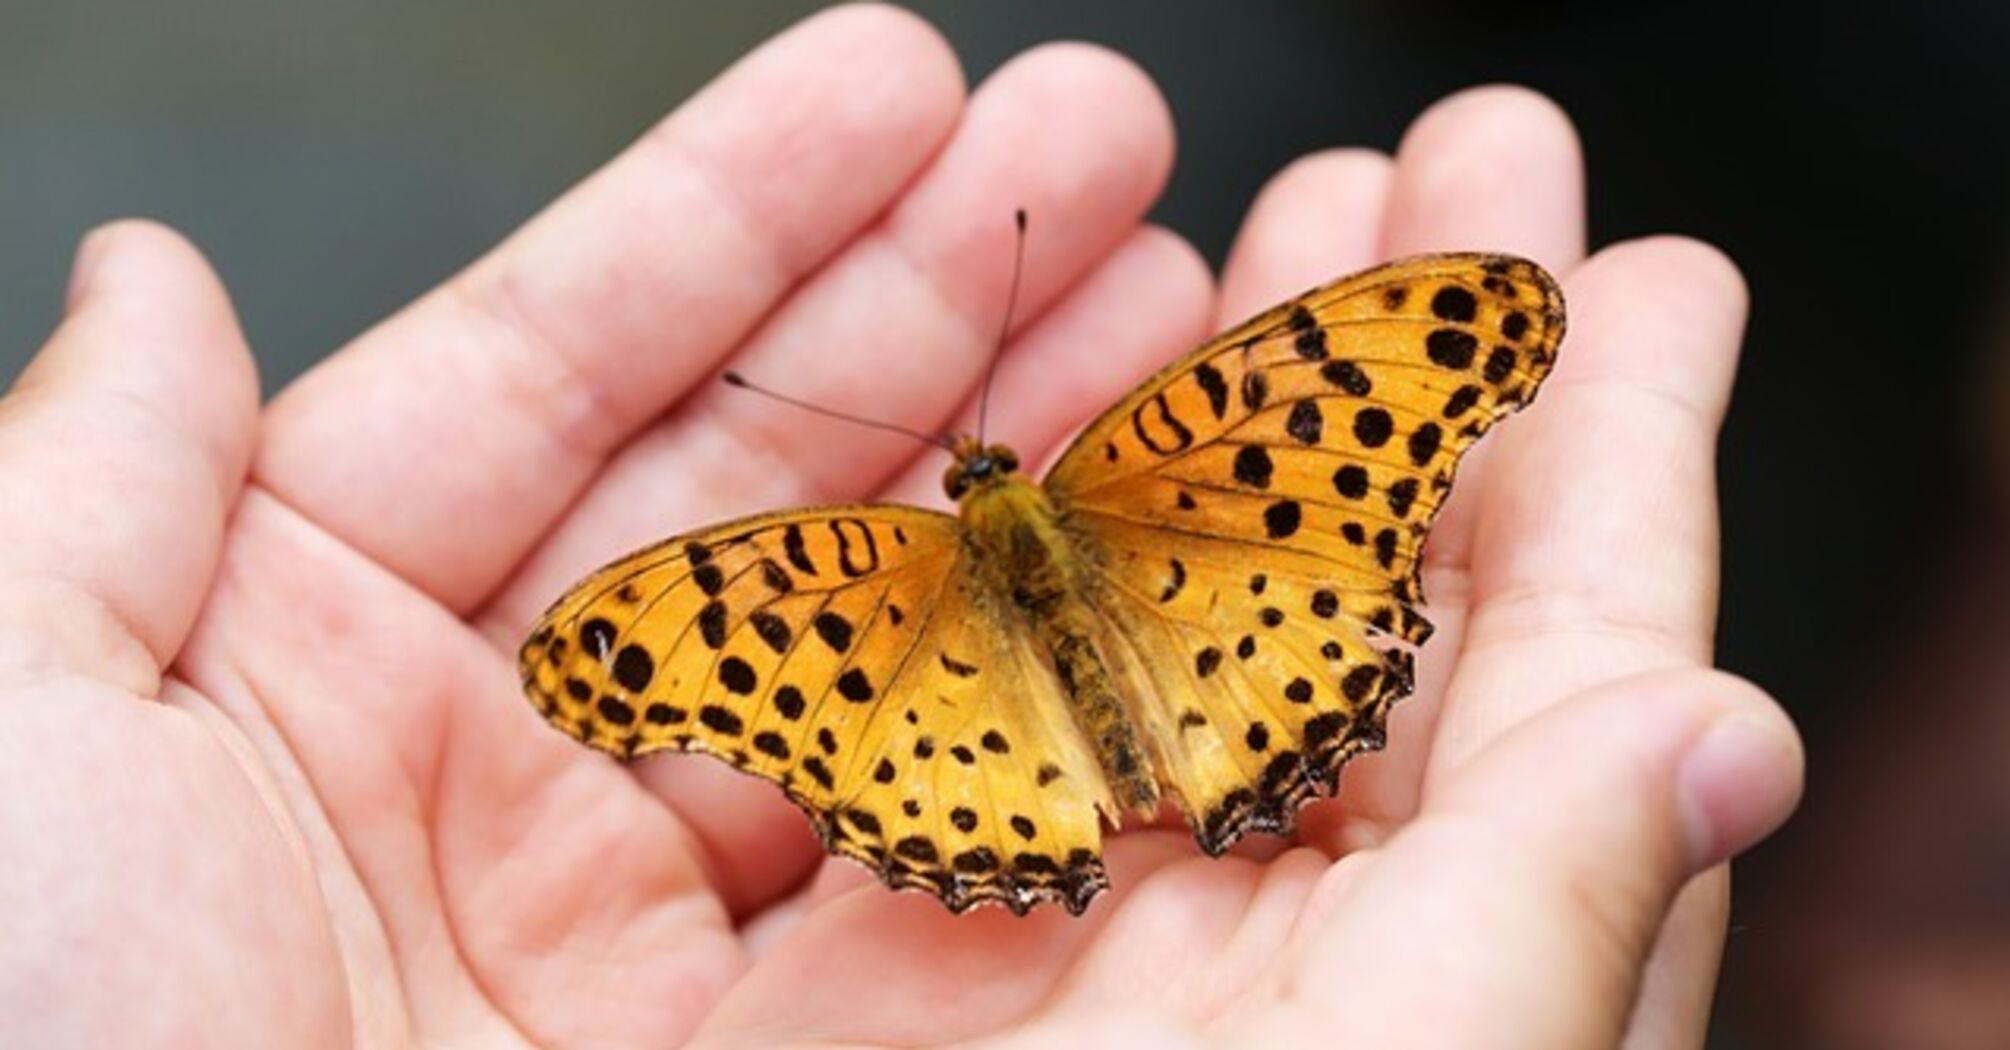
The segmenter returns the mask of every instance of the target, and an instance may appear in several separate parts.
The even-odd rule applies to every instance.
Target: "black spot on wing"
[[[979,670],[976,666],[959,661],[944,651],[938,654],[939,665],[948,673],[958,678],[968,678],[976,675]]]
[[[744,732],[744,723],[738,715],[729,709],[721,706],[708,704],[701,707],[699,713],[699,722],[707,728],[724,735],[739,736]]]
[[[848,701],[859,703],[870,701],[876,694],[868,676],[860,668],[854,667],[844,672],[838,679],[836,685],[837,691]]]
[[[1274,465],[1267,449],[1259,445],[1244,445],[1237,451],[1233,464],[1233,475],[1238,482],[1256,489],[1268,489],[1273,475]]]
[[[789,524],[784,531],[783,544],[786,558],[796,569],[810,576],[818,575],[817,567],[809,557],[801,527],[797,524]]]
[[[1473,322],[1477,312],[1477,301],[1470,291],[1460,286],[1452,285],[1440,289],[1433,297],[1430,305],[1432,313],[1441,320],[1463,323]]]
[[[875,571],[880,567],[880,555],[873,530],[865,521],[855,518],[834,518],[828,524],[838,544],[840,571],[849,578],[857,578]]]
[[[1408,440],[1408,452],[1413,463],[1420,467],[1426,465],[1438,451],[1443,437],[1442,430],[1436,423],[1427,421],[1421,424],[1413,431]]]
[[[1177,557],[1169,560],[1170,577],[1159,598],[1162,603],[1172,601],[1182,590],[1186,581],[1186,570],[1184,565]]]
[[[630,693],[640,693],[646,690],[652,681],[655,671],[654,661],[646,649],[638,645],[630,644],[623,647],[615,656],[612,668],[612,675],[616,682]]]
[[[579,629],[581,647],[596,660],[606,660],[618,632],[611,622],[603,618],[596,617],[586,621]]]
[[[1418,494],[1420,486],[1417,478],[1405,478],[1389,486],[1386,496],[1389,508],[1396,517],[1403,518],[1407,516]],[[1414,435],[1411,442],[1413,455],[1417,445]]]
[[[1332,484],[1339,495],[1351,500],[1359,500],[1366,496],[1370,487],[1370,477],[1365,468],[1357,464],[1345,464],[1337,469],[1332,478]]]
[[[1229,398],[1229,389],[1222,372],[1211,364],[1203,363],[1192,372],[1196,382],[1207,396],[1211,411],[1217,420],[1224,418]]]
[[[731,692],[738,695],[749,695],[754,691],[758,683],[755,671],[746,661],[737,656],[727,656],[718,663],[717,677],[721,685]]]
[[[1326,330],[1318,328],[1312,328],[1298,333],[1293,340],[1293,348],[1299,357],[1310,361],[1326,360],[1329,355]]]
[[[1442,415],[1447,419],[1456,419],[1475,407],[1484,391],[1482,387],[1472,384],[1467,384],[1461,386],[1448,397],[1442,410]]]
[[[1383,569],[1391,569],[1398,551],[1398,535],[1392,528],[1383,528],[1377,532],[1374,541],[1376,560]]]
[[[817,614],[812,621],[812,628],[818,636],[833,652],[842,654],[850,648],[854,635],[854,628],[851,622],[840,614],[826,610]]]
[[[1442,328],[1431,331],[1426,338],[1426,354],[1434,363],[1449,369],[1462,370],[1470,366],[1477,352],[1479,342],[1472,334],[1458,329]]]
[[[1258,410],[1267,401],[1269,389],[1268,380],[1262,371],[1251,370],[1244,373],[1240,389],[1241,400],[1246,410],[1252,412]]]
[[[726,633],[727,609],[721,601],[714,599],[706,604],[700,611],[697,621],[701,638],[708,647],[714,650],[721,649],[725,643]]]
[[[1358,397],[1367,396],[1372,391],[1372,382],[1365,372],[1354,362],[1346,359],[1333,359],[1321,367],[1321,376],[1330,384],[1348,394]]]
[[[1139,405],[1132,412],[1133,431],[1141,443],[1152,452],[1161,456],[1167,456],[1184,450],[1193,444],[1194,433],[1172,412],[1165,391],[1161,391]]]
[[[1286,499],[1275,502],[1266,508],[1264,514],[1266,533],[1270,539],[1283,539],[1295,534],[1299,528],[1302,520],[1302,509],[1298,501]]]
[[[1307,446],[1318,445],[1323,433],[1323,416],[1316,401],[1310,398],[1297,402],[1293,407],[1286,424],[1286,432],[1295,440]]]
[[[1212,675],[1218,668],[1223,658],[1223,654],[1219,648],[1209,646],[1196,653],[1195,668],[1197,676],[1204,679]]]
[[[777,654],[783,654],[787,652],[794,635],[787,622],[779,616],[764,610],[757,610],[749,615],[748,622],[762,642]]]
[[[1366,407],[1356,413],[1353,426],[1353,432],[1358,442],[1365,448],[1378,448],[1387,443],[1394,431],[1393,419],[1386,410],[1378,407]]]

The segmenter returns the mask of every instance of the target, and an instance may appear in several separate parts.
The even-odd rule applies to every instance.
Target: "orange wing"
[[[1508,256],[1461,254],[1408,259],[1348,277],[1262,313],[1167,367],[1092,424],[1059,460],[1044,485],[1102,567],[1103,592],[1093,597],[1109,626],[1104,647],[1116,652],[1131,694],[1139,697],[1164,776],[1182,799],[1204,847],[1216,852],[1248,830],[1285,831],[1299,802],[1334,788],[1339,766],[1354,752],[1381,746],[1388,706],[1411,690],[1411,657],[1388,642],[1423,643],[1431,629],[1420,613],[1419,554],[1464,452],[1496,421],[1528,402],[1548,373],[1564,331],[1563,302],[1555,282],[1536,264]]]
[[[520,671],[528,696],[551,724],[596,747],[625,757],[663,749],[705,752],[776,784],[811,817],[828,850],[864,863],[892,887],[926,889],[957,911],[987,900],[1021,911],[1046,898],[1079,912],[1106,882],[1100,857],[1100,813],[1115,811],[1097,765],[1077,731],[1053,675],[975,589],[960,521],[939,513],[898,506],[862,505],[782,512],[714,526],[637,552],[589,576],[547,611],[520,652]]]

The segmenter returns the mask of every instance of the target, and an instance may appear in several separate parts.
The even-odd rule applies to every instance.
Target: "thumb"
[[[0,534],[7,537],[0,560],[0,681],[57,673],[88,673],[144,695],[155,691],[159,669],[172,659],[197,611],[219,552],[222,528],[243,479],[255,431],[258,393],[252,362],[221,284],[189,242],[158,224],[128,221],[99,228],[80,247],[63,321],[0,404]]]
[[[1753,844],[1784,820],[1799,797],[1803,761],[1797,736],[1779,707],[1753,686],[1722,673],[1685,669],[1622,680],[1582,693],[1504,735],[1429,796],[1419,817],[1377,853],[1339,864],[1315,901],[1316,931],[1298,968],[1304,973],[1347,973],[1350,1029],[1366,1027],[1404,1045],[1569,1047],[1618,1045],[1650,950],[1677,892],[1691,877]],[[1434,1018],[1429,1039],[1416,1039],[1421,1017]]]

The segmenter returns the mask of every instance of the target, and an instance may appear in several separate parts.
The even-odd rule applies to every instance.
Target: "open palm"
[[[0,1040],[12,1045],[436,1045],[917,1044],[989,1039],[1040,1045],[1604,1046],[1692,1046],[1700,1039],[1723,928],[1724,879],[1690,879],[1758,838],[1792,806],[1800,764],[1791,728],[1752,688],[1707,671],[1717,583],[1712,459],[1745,309],[1737,273],[1706,247],[1664,238],[1583,257],[1579,157],[1566,119],[1538,97],[1503,88],[1461,94],[1422,116],[1393,160],[1364,150],[1317,154],[1287,169],[1256,202],[1220,286],[1174,234],[1140,225],[1172,158],[1170,119],[1150,84],[1122,59],[1086,46],[1043,47],[1005,66],[968,100],[949,48],[910,15],[877,7],[823,13],[764,47],[482,261],[358,340],[261,411],[249,358],[216,279],[174,234],[136,222],[103,229],[81,250],[65,321],[0,411],[0,890]],[[1272,300],[1387,257],[1433,249],[1513,250],[1564,275],[1574,330],[1539,404],[1477,450],[1427,553],[1426,586],[1438,632],[1384,754],[1357,761],[1339,800],[1307,811],[1299,841],[1210,861],[1178,830],[1131,831],[1110,841],[1112,891],[1084,916],[952,915],[822,856],[805,822],[772,787],[681,756],[623,767],[550,731],[518,694],[511,653],[527,623],[578,573],[641,542],[733,513],[870,495],[933,503],[941,462],[884,435],[834,425],[706,382],[727,363],[799,395],[930,429],[966,420],[1010,276],[1012,208],[1034,216],[1021,311],[994,393],[992,431],[1035,459],[1158,364]]]

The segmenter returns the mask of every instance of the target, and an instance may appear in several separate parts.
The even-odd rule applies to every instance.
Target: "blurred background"
[[[1712,1047],[2010,1047],[2010,622],[2010,48],[2010,4],[1918,0],[1899,5],[1513,3],[1156,3],[922,4],[978,78],[1023,47],[1058,37],[1094,39],[1128,53],[1159,80],[1180,123],[1180,163],[1156,215],[1219,261],[1242,210],[1267,176],[1299,153],[1343,142],[1392,148],[1404,125],[1431,100],[1472,83],[1511,79],[1548,92],[1575,116],[1589,157],[1593,243],[1664,230],[1691,233],[1721,244],[1745,267],[1756,305],[1722,455],[1726,575],[1720,661],[1781,696],[1810,737],[1812,793],[1800,818],[1739,868],[1737,912]],[[0,0],[0,384],[10,380],[54,322],[75,240],[95,222],[143,214],[178,225],[206,249],[235,294],[270,391],[482,250],[757,42],[820,4],[683,0],[351,0],[338,4]]]

